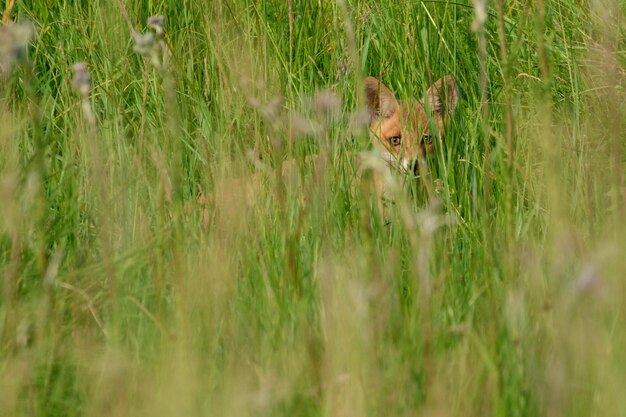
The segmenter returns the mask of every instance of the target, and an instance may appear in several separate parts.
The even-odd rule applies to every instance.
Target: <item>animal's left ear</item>
[[[458,92],[457,83],[455,77],[451,75],[447,75],[434,82],[428,90],[425,98],[428,102],[428,106],[433,115],[438,123],[441,123],[446,117],[454,114],[458,100]]]

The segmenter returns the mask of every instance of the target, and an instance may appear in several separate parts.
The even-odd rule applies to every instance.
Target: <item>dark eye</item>
[[[389,138],[389,141],[392,146],[397,146],[401,144],[402,140],[400,136],[394,136]]]
[[[432,142],[432,136],[429,134],[424,134],[422,140],[423,143],[427,144],[431,144]]]

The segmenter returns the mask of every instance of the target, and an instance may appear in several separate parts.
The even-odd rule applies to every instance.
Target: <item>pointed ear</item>
[[[451,75],[446,75],[438,80],[428,89],[425,100],[428,100],[428,106],[435,117],[440,121],[444,119],[448,115],[454,114],[458,100],[458,92],[457,83],[455,77]]]
[[[380,118],[390,118],[399,108],[399,104],[392,92],[382,83],[374,77],[369,76],[365,78],[365,89],[367,106],[371,121]]]

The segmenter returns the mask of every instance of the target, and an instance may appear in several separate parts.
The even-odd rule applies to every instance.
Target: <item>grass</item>
[[[33,22],[37,35],[22,49],[2,48],[16,41],[0,31],[0,65],[16,61],[0,80],[0,415],[28,416],[299,415],[622,416],[626,411],[625,308],[625,160],[626,8],[617,0],[491,1],[481,21],[481,1],[329,2],[226,0],[207,2],[177,1],[122,2],[6,2],[6,20]],[[422,97],[432,80],[453,73],[461,86],[458,110],[423,179],[397,177],[402,185],[388,225],[376,215],[366,187],[354,187],[350,154],[368,149],[368,132],[354,123],[362,107],[361,80],[366,75],[377,75],[401,98]],[[154,44],[143,56],[133,50],[132,32],[153,31],[144,24],[152,15],[165,15],[165,45]],[[253,205],[244,204],[233,190],[214,193],[225,180],[255,174],[263,179]],[[343,103],[320,116],[311,102],[319,91],[332,90]],[[85,61],[92,85],[82,96],[76,91],[72,67]],[[296,157],[298,173],[284,180],[272,172],[283,160]],[[306,163],[306,155],[320,155],[317,163]]]

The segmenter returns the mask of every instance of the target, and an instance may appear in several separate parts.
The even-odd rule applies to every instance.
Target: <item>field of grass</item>
[[[291,0],[5,1],[0,39],[0,416],[626,416],[626,3],[621,0],[481,0],[437,1]],[[400,98],[422,97],[432,81],[449,73],[458,79],[460,98],[455,116],[421,178],[400,175],[388,223],[379,217],[368,186],[356,186],[352,154],[370,149],[369,135],[362,122],[362,80],[367,74],[379,77]],[[251,205],[225,183],[254,174],[262,178]],[[283,160],[298,160],[298,168],[287,179],[274,174]],[[164,15],[163,37],[158,22],[148,17]]]

